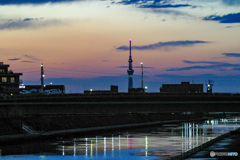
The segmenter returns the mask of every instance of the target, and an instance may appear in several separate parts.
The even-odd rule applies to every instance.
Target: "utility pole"
[[[41,64],[41,88],[43,93],[44,91],[44,76],[45,78],[44,71],[43,64]]]
[[[141,87],[143,91],[143,62],[139,63],[141,64],[142,71],[141,80]]]

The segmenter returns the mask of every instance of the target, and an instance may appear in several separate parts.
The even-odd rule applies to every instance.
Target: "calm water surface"
[[[1,154],[0,159],[7,160],[13,159],[16,160],[51,160],[55,159],[62,160],[95,159],[99,160],[104,159],[115,159],[134,160],[166,159],[180,154],[225,133],[240,127],[240,117],[230,117],[232,118],[207,120],[204,122],[189,122],[178,124],[169,124],[147,128],[137,129],[119,133],[103,133],[96,136],[82,137],[80,136],[72,138],[65,138],[61,137],[52,140],[37,142],[29,142],[24,144],[18,145],[1,146],[0,151]]]

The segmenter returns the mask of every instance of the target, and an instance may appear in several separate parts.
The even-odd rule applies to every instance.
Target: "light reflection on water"
[[[123,159],[144,159],[144,160],[160,158],[161,159],[166,159],[180,154],[204,143],[220,135],[240,127],[239,118],[237,117],[231,119],[207,120],[204,123],[188,122],[180,124],[168,124],[160,126],[134,130],[109,136],[103,135],[92,137],[61,138],[51,143],[54,147],[54,151],[40,151],[31,155],[23,155],[27,153],[17,154],[21,156],[2,156],[0,159],[30,160],[31,159],[35,160],[67,159],[69,160],[74,159]],[[4,155],[4,147],[2,151]]]

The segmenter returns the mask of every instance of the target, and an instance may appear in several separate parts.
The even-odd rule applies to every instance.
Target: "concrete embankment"
[[[25,141],[32,140],[43,139],[51,137],[66,136],[77,134],[79,135],[93,134],[98,132],[113,131],[119,131],[125,129],[133,128],[146,127],[157,125],[167,124],[174,123],[178,123],[186,121],[186,120],[166,120],[164,121],[147,122],[143,123],[123,124],[119,125],[103,126],[94,127],[84,128],[79,128],[62,130],[58,130],[42,132],[36,132],[32,134],[22,134],[8,135],[0,136],[0,143],[19,143]],[[187,119],[188,122],[189,121],[200,121],[207,118],[197,118],[193,119]]]
[[[39,115],[23,117],[16,117],[4,118],[0,119],[0,135],[7,135],[27,133],[32,130],[34,132],[47,132],[59,130],[66,130],[80,128],[86,128],[97,127],[108,126],[128,124],[133,124],[149,122],[161,121],[172,120],[183,119],[200,118],[204,116],[204,115],[200,113],[193,114],[187,115],[189,114],[165,113],[152,114],[134,113],[119,113],[117,114],[72,114],[68,115],[68,114],[63,115],[55,114],[50,114],[43,116]],[[30,128],[27,131],[26,128]]]

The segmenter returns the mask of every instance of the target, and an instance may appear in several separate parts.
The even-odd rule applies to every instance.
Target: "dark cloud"
[[[62,24],[64,23],[58,20],[44,20],[44,18],[26,18],[24,19],[12,20],[12,19],[1,23],[0,21],[0,30],[8,30],[25,29],[25,28],[27,29],[31,28],[32,29],[41,28],[41,27],[57,25]]]
[[[1,0],[0,3],[0,5],[12,5],[27,4],[36,4],[51,3],[57,3],[64,2],[68,2],[77,1],[75,0]]]
[[[189,7],[192,6],[187,4],[183,4],[171,5],[173,4],[159,5],[153,4],[151,5],[142,5],[138,7],[141,8],[174,8],[185,7]]]
[[[211,67],[215,67],[213,68],[217,69],[229,67],[234,67],[232,68],[239,67],[240,67],[240,64],[235,64],[223,62],[208,61],[188,61],[184,60],[183,62],[185,63],[198,64],[211,64],[207,66],[211,68]]]
[[[146,1],[142,0],[144,1],[138,0],[123,0],[119,2],[118,3],[126,5],[137,4],[146,3]]]
[[[240,5],[240,1],[238,0],[222,0],[222,2],[226,5],[233,6]]]
[[[220,16],[215,15],[211,15],[207,17],[204,17],[203,20],[218,21],[220,23],[240,23],[240,13],[231,13],[231,14]]]
[[[187,79],[191,80],[193,78],[215,78],[219,77],[219,76],[212,74],[208,74],[194,75],[181,75],[167,74],[158,74],[160,75],[155,75],[155,77],[162,77],[166,78],[181,79]]]
[[[205,61],[190,61],[184,60],[183,62],[187,64],[207,64],[205,65],[197,65],[186,67],[182,67],[178,68],[178,67],[166,69],[166,71],[182,71],[198,69],[211,69],[220,71],[235,70],[240,67],[240,64],[236,64],[221,62]]]
[[[21,56],[20,58],[16,58],[8,59],[8,61],[17,61],[23,59],[27,59],[26,60],[22,60],[21,62],[28,63],[36,63],[34,62],[39,61],[39,59],[33,56],[29,55],[23,55],[22,59]]]
[[[34,61],[20,61],[23,63],[37,63]]]
[[[153,67],[149,67],[143,66],[143,68],[148,69],[156,69]],[[118,68],[129,68],[129,66],[118,66],[120,67],[115,67]],[[132,67],[135,68],[141,68],[141,66],[134,66],[136,67]]]
[[[37,61],[40,60],[35,57],[30,55],[22,55],[25,57],[31,60]]]
[[[146,45],[142,46],[132,46],[132,49],[135,50],[153,50],[160,49],[166,47],[171,47],[188,46],[192,46],[196,44],[210,43],[211,42],[197,40],[193,41],[185,40],[187,41],[172,41],[164,42],[160,42],[153,44]],[[116,49],[118,50],[122,50],[124,51],[129,50],[129,47],[127,46],[121,46]]]
[[[11,58],[13,59],[8,59],[8,61],[17,61],[21,59],[22,58]]]
[[[193,61],[183,60],[184,63],[191,64],[221,64],[219,63],[223,64],[221,62],[209,61]]]
[[[154,8],[152,9],[157,8],[174,8],[185,7],[189,7],[192,5],[186,4],[172,4],[172,1],[170,0],[156,0],[152,1],[144,0],[123,0],[117,3],[120,3],[118,4],[129,5],[134,5],[138,7],[139,8]]]
[[[227,57],[240,57],[240,53],[221,53]]]
[[[240,71],[240,67],[238,68],[233,68],[233,70]]]
[[[188,14],[188,13],[176,10],[168,9],[163,9],[165,10],[159,9],[152,9],[151,12],[159,14],[165,14],[177,16],[181,15],[184,16],[192,16]],[[165,19],[162,21],[167,21]]]
[[[215,66],[192,66],[188,67],[174,68],[166,69],[166,71],[183,71],[197,69],[214,69],[217,67]]]
[[[23,19],[23,21],[27,21],[34,20],[33,18],[27,18]]]
[[[146,10],[144,11],[148,11],[159,14],[170,14],[176,16],[182,15],[187,16],[189,16],[189,14],[181,11],[174,10],[171,8],[189,7],[195,8],[195,6],[192,6],[188,4],[174,4],[172,0],[156,0],[152,1],[144,0],[123,0],[117,3],[119,4],[128,5],[132,5],[139,8],[149,9],[151,10]]]

